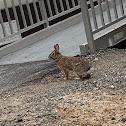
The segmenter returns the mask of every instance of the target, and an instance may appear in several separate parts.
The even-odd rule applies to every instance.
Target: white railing
[[[97,47],[96,46],[96,45],[100,45],[99,43],[95,43],[94,35],[100,31],[104,29],[125,18],[126,18],[126,15],[124,3],[125,0],[0,0],[0,46],[6,45],[10,43],[14,43],[16,41],[22,41],[22,38],[28,36],[28,35],[38,31],[39,30],[43,31],[42,35],[37,33],[37,36],[33,38],[33,37],[29,39],[29,43],[27,40],[24,40],[25,44],[19,45],[15,45],[14,50],[18,50],[17,46],[21,45],[20,46],[20,49],[26,46],[27,46],[32,43],[40,40],[39,38],[42,38],[46,37],[53,33],[57,32],[68,26],[70,26],[71,22],[73,24],[75,23],[72,22],[73,18],[76,23],[77,21],[75,18],[78,16],[73,16],[71,19],[68,14],[76,15],[78,12],[81,19],[81,13],[83,18],[85,27],[86,35],[87,35],[88,47],[89,47],[91,52],[95,52]],[[10,53],[10,49],[9,51],[5,51],[0,57],[7,54],[8,53]],[[116,6],[120,6],[120,16],[119,14]],[[97,19],[97,15],[99,15],[101,24],[99,26],[99,19]],[[59,22],[67,18],[69,18],[66,22],[61,22],[63,23]],[[111,7],[113,11],[114,19],[112,16],[111,11]],[[35,39],[38,38],[36,41],[32,39]],[[121,32],[119,35],[122,36]],[[77,12],[75,12],[79,10],[81,11]],[[44,37],[40,36],[45,35]],[[92,18],[92,22],[91,24],[91,20]],[[92,24],[93,22],[93,26],[92,28]],[[45,34],[48,33],[48,35]],[[105,20],[108,19],[107,21]],[[56,24],[58,25],[53,25]]]
[[[0,41],[0,45],[2,45],[10,43],[19,40],[17,39],[21,39],[21,34],[23,33],[39,26],[46,28],[50,26],[50,22],[56,19],[72,12],[80,8],[80,5],[78,4],[78,0],[59,0],[59,2],[56,2],[56,0],[3,0],[1,1],[0,2]],[[4,17],[6,16],[6,21],[4,21]],[[10,16],[10,11],[12,16],[13,14],[13,17]],[[7,24],[7,29],[6,27]],[[20,12],[20,16],[19,14]],[[14,19],[11,19],[12,18]]]
[[[81,5],[82,15],[83,19],[88,43],[83,45],[80,47],[82,52],[86,54],[91,52],[93,53],[97,50],[101,48],[106,48],[110,46],[112,46],[125,38],[126,35],[123,27],[121,30],[121,32],[118,28],[116,32],[112,31],[109,32],[113,32],[113,34],[108,33],[108,34],[107,38],[104,33],[102,38],[102,36],[99,36],[98,40],[94,38],[94,35],[107,28],[124,19],[126,19],[126,0],[106,0],[100,1],[102,0],[97,0],[98,4],[99,5],[95,6],[94,5],[92,0],[89,0],[89,3],[87,4],[88,3],[84,0],[80,0]],[[87,5],[90,4],[91,8],[89,10]],[[83,52],[83,48],[85,48],[86,51]],[[119,39],[114,39],[114,37],[118,38]],[[90,16],[90,15],[92,15],[91,19]],[[118,27],[120,26],[115,26]],[[97,13],[96,11],[97,9]]]
[[[119,0],[119,2],[116,2],[116,0],[105,0],[105,4],[107,13],[106,18],[108,18],[108,21],[105,21],[104,14],[104,12],[102,10],[102,5],[100,1],[101,0],[97,0],[98,2],[98,6],[100,15],[100,19],[102,24],[99,28],[98,25],[98,24],[96,20],[96,16],[92,8],[93,19],[95,26],[95,30],[93,30],[93,34],[94,34],[106,28],[107,27],[108,27],[115,23],[119,22],[119,21],[124,19],[125,17],[126,19],[126,13],[124,11],[124,7],[126,7],[126,6],[124,6],[123,0]],[[113,8],[114,12],[114,17],[113,17],[111,12],[111,8]],[[118,13],[119,11],[117,8],[117,6],[120,6],[120,14]]]
[[[60,18],[63,17],[62,20],[66,18],[62,16],[65,16],[71,13],[74,13],[71,15],[75,15],[76,13],[75,11],[79,10],[80,8],[79,0],[36,0],[0,0],[0,46],[3,45],[17,41],[28,34],[34,33],[34,29],[33,31],[29,31],[36,28],[36,32],[38,29],[40,30],[48,28],[53,24],[56,22],[60,21],[59,17]],[[88,4],[90,9],[90,2],[91,1],[87,0],[87,6]],[[97,4],[97,0],[93,0],[92,2],[94,2],[96,6]],[[104,0],[100,1],[103,2]],[[67,19],[69,17],[68,15]],[[6,18],[6,19],[3,18],[7,17]],[[28,33],[25,32],[30,32]]]

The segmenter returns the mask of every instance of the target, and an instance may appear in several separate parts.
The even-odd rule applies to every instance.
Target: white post
[[[82,16],[84,24],[86,34],[87,38],[88,45],[90,50],[90,53],[94,53],[96,50],[94,42],[94,39],[92,31],[90,19],[88,9],[87,0],[80,0],[80,4],[82,13]]]
[[[49,25],[49,23],[46,10],[44,2],[44,0],[38,0],[41,13],[42,17],[42,20],[43,18],[46,22],[46,26],[44,27],[48,27]]]

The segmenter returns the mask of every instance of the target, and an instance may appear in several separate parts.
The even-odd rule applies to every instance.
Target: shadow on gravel
[[[16,87],[22,84],[27,84],[29,82],[35,83],[36,82],[40,82],[43,78],[52,74],[56,74],[60,72],[60,71],[56,65],[55,62],[49,61],[50,60],[47,60],[43,61],[31,62],[19,64],[3,65],[0,66],[0,94],[3,91],[5,91]]]

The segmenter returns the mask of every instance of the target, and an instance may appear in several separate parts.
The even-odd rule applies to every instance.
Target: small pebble
[[[67,123],[66,122],[62,122],[59,126],[67,126]]]
[[[114,89],[115,88],[114,85],[111,85],[111,88]]]
[[[126,118],[122,118],[121,122],[122,121],[124,124],[126,122]]]
[[[116,120],[116,118],[114,117],[112,117],[111,120]]]
[[[23,121],[22,117],[18,115],[17,118],[17,122],[22,122]]]
[[[96,61],[98,61],[98,58],[93,59]]]
[[[112,91],[111,90],[109,94],[111,95],[115,95],[116,93]]]

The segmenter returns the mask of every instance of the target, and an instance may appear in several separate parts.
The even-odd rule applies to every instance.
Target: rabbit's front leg
[[[64,70],[65,76],[64,80],[67,80],[68,78],[69,72],[66,70]]]

